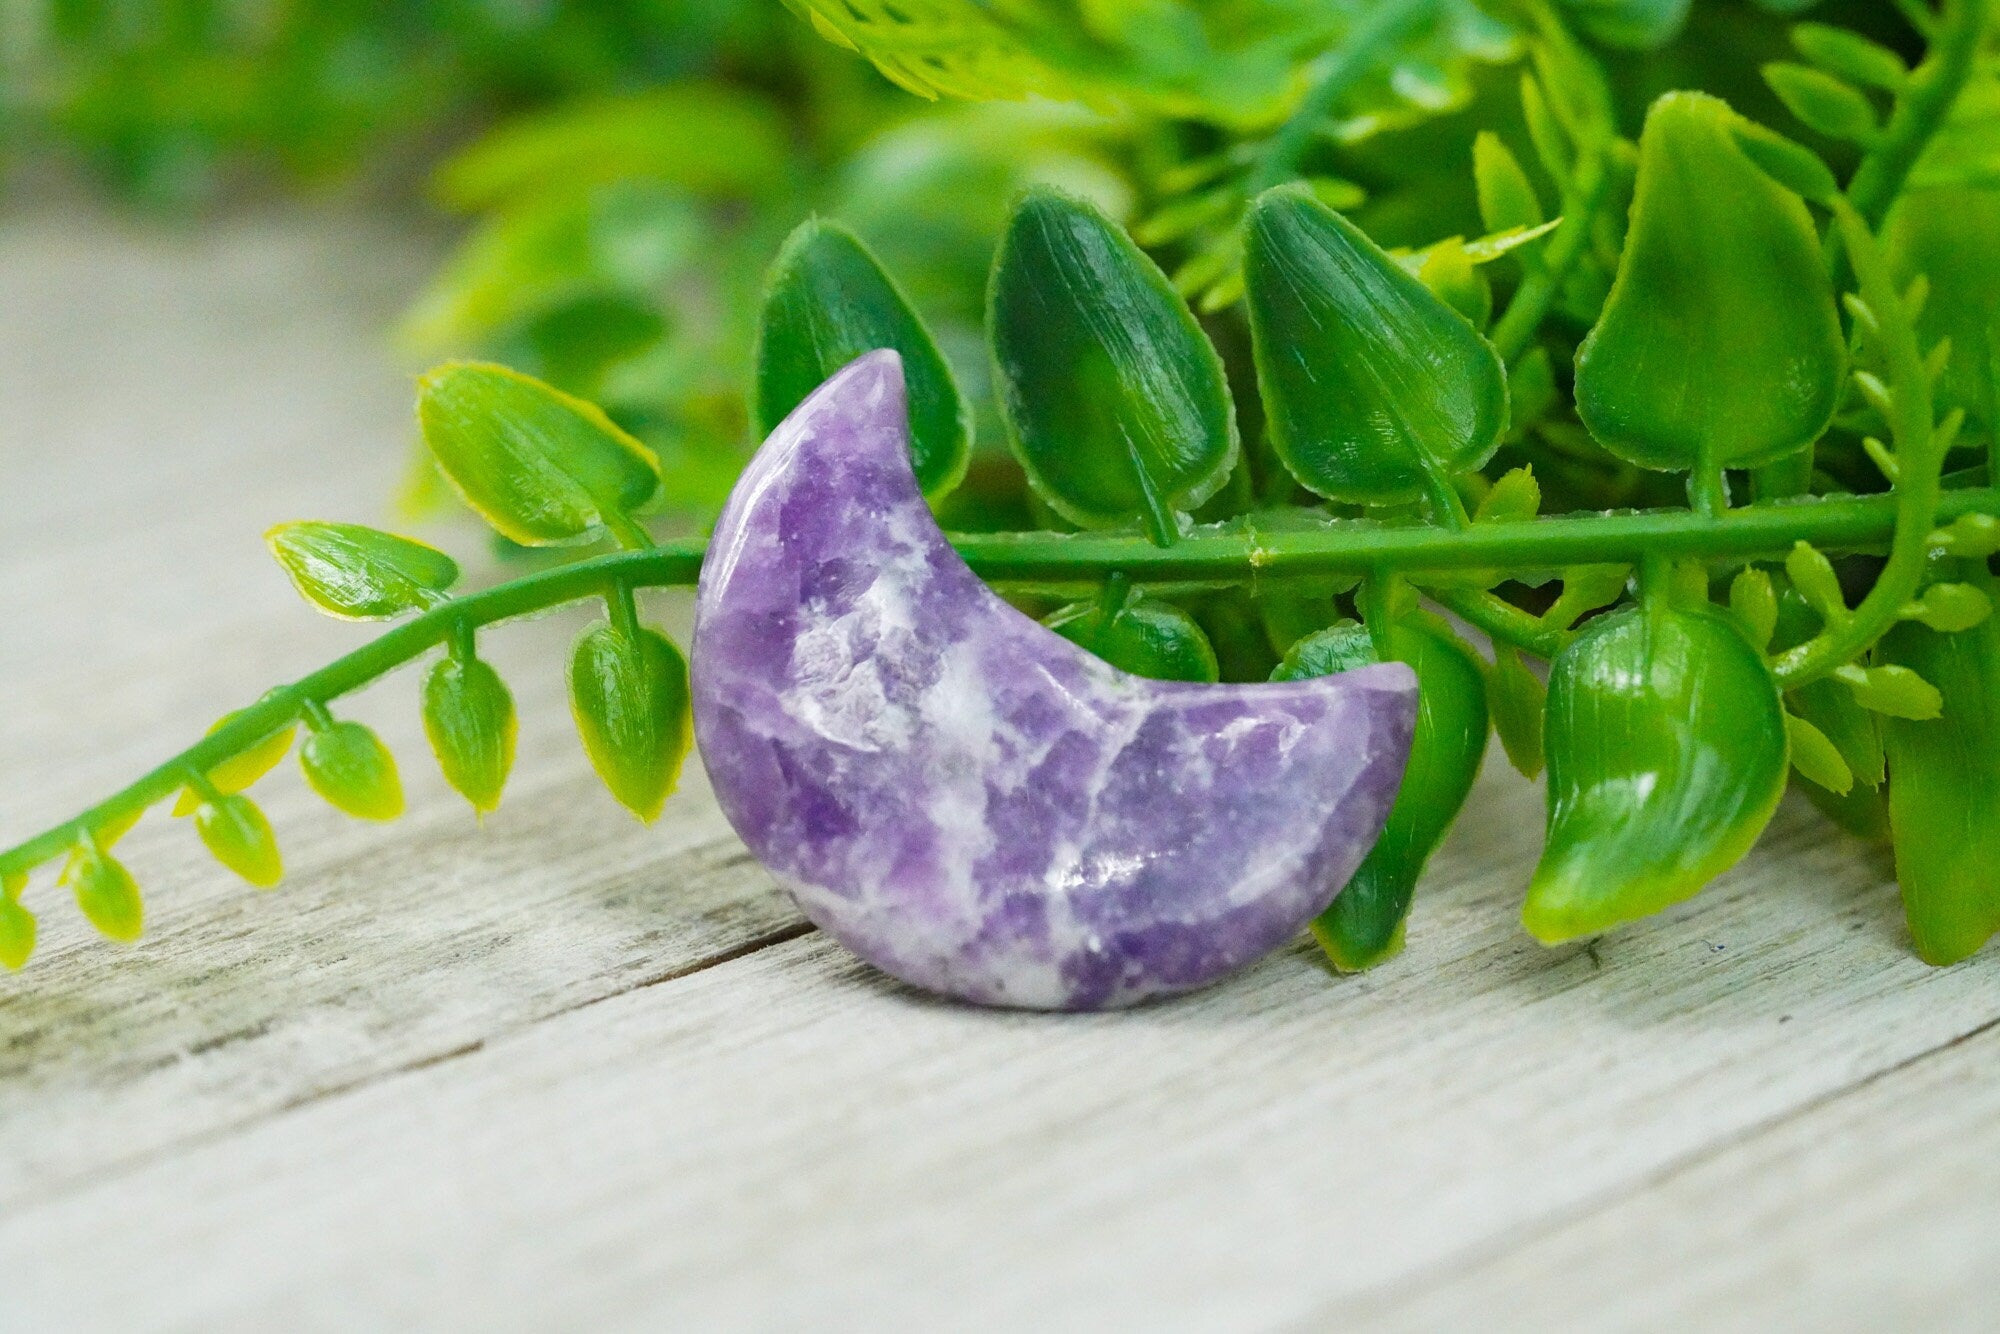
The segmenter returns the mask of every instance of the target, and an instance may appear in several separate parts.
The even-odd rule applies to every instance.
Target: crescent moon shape
[[[1417,706],[1414,674],[1397,662],[1303,682],[1238,685],[1167,683],[1126,675],[1046,629],[989,590],[950,546],[924,503],[911,468],[901,365],[891,350],[851,362],[773,431],[742,477],[717,523],[698,590],[692,684],[697,743],[722,808],[753,854],[791,890],[804,913],[861,957],[915,986],[981,1003],[1044,1009],[1101,1009],[1200,986],[1274,950],[1327,905],[1380,833],[1407,759]]]

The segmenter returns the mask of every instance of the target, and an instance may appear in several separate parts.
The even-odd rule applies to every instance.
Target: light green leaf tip
[[[303,597],[331,615],[354,620],[386,619],[434,606],[459,578],[459,567],[450,556],[422,542],[354,524],[305,521],[280,524],[266,532],[266,542]]]
[[[582,740],[592,764],[615,798],[646,823],[655,820],[675,787],[692,738],[691,695],[686,659],[670,641],[650,628],[638,627],[636,638],[613,623],[602,622],[583,632],[573,653],[570,675],[572,711]]]
[[[393,756],[376,734],[361,723],[342,719],[310,731],[301,749],[301,766],[310,786],[334,807],[354,817],[378,821],[395,820],[404,810],[404,793]]]
[[[215,801],[202,803],[195,812],[195,825],[202,842],[220,863],[258,888],[272,888],[280,882],[283,873],[282,860],[273,831],[262,811],[246,797],[223,793]]]
[[[591,540],[607,529],[630,544],[637,533],[631,517],[657,499],[660,485],[659,463],[654,453],[612,422],[599,407],[500,365],[454,361],[435,368],[419,379],[418,415],[423,436],[440,468],[467,503],[503,536],[527,546],[572,544]]]
[[[70,889],[86,919],[105,937],[123,943],[135,942],[143,934],[144,914],[140,892],[135,880],[122,864],[96,846],[86,843],[73,848],[59,876],[60,883]]]
[[[497,808],[514,759],[518,726],[512,695],[496,671],[482,659],[448,656],[439,660],[427,675],[423,689],[422,711],[425,730],[447,781],[482,815]]]

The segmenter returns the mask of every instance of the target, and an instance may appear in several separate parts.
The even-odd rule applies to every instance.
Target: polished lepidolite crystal
[[[834,376],[772,434],[742,477],[716,527],[699,588],[692,677],[697,742],[721,806],[754,855],[792,890],[805,914],[862,957],[916,986],[984,1003],[1041,1008],[1098,1009],[1199,986],[1272,951],[1325,907],[1379,834],[1406,762],[1417,704],[1414,676],[1399,663],[1284,684],[1198,685],[1150,681],[1121,673],[1013,609],[982,583],[944,539],[912,476],[901,365],[893,352],[872,352]]]

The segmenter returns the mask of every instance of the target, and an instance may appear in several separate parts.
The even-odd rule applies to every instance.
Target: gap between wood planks
[[[1820,1115],[1895,1079],[2000,1031],[2000,1015],[1930,1048],[1912,1055],[1686,1153],[1629,1182],[1533,1221],[1505,1238],[1479,1242],[1362,1294],[1324,1307],[1296,1324],[1298,1331],[1332,1329],[1342,1322],[1395,1323],[1414,1293],[1435,1293],[1441,1289],[1481,1290],[1483,1276],[1504,1262],[1565,1234],[1577,1232],[1639,1197],[1651,1193],[1758,1143],[1772,1141],[1796,1125]]]

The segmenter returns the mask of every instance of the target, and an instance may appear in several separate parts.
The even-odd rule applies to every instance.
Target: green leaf
[[[235,756],[219,764],[207,774],[210,783],[222,793],[235,793],[247,789],[284,759],[289,751],[297,730],[295,724],[287,724]],[[176,816],[192,815],[202,800],[192,789],[184,788],[177,796],[171,813]],[[233,712],[216,721],[207,731],[212,734],[232,720],[237,715]]]
[[[1235,417],[1220,358],[1158,267],[1094,206],[1045,189],[1028,193],[1011,218],[994,263],[989,302],[989,326],[998,389],[1012,444],[1037,491],[1062,517],[1089,528],[1143,521],[1156,543],[1167,545],[1178,533],[1175,510],[1191,510],[1221,487],[1238,455]]]
[[[2000,624],[1990,620],[1970,631],[1947,635],[1907,622],[1888,632],[1877,656],[1937,683],[1941,706],[1935,721],[1888,720],[1884,729],[1891,781],[1888,788],[1896,871],[1915,949],[1928,963],[1952,964],[1973,954],[2000,926],[2000,803],[1993,798],[2000,790]]]
[[[276,526],[266,533],[267,544],[302,596],[329,614],[352,620],[386,619],[435,606],[459,578],[459,567],[448,555],[426,544],[359,525],[321,522],[294,522]]]
[[[1386,634],[1389,659],[1407,663],[1416,671],[1420,689],[1418,718],[1405,775],[1380,838],[1329,907],[1314,921],[1312,929],[1334,968],[1356,973],[1385,961],[1399,951],[1414,890],[1428,860],[1453,823],[1477,775],[1489,732],[1483,677],[1478,662],[1457,636],[1425,616],[1394,620]],[[1273,674],[1273,680],[1296,680],[1350,669],[1381,660],[1368,628],[1352,624],[1325,629],[1296,644]]]
[[[1993,612],[1992,602],[1985,590],[1971,583],[1933,583],[1924,589],[1919,599],[1902,609],[1900,618],[1917,621],[1938,632],[1951,633],[1967,630],[1986,620]]]
[[[271,888],[282,879],[282,859],[271,827],[261,810],[245,796],[224,794],[211,802],[203,802],[195,811],[194,822],[202,842],[220,863],[256,887]]]
[[[1982,558],[2000,552],[2000,518],[1986,514],[1975,513],[1962,516],[1946,527],[1933,532],[1930,536],[1931,547],[1944,554],[1964,558]]]
[[[1520,161],[1493,131],[1481,131],[1474,140],[1473,151],[1475,188],[1482,223],[1488,232],[1501,232],[1516,228],[1535,228],[1547,220],[1540,201]]]
[[[1879,718],[1861,706],[1848,688],[1836,679],[1823,678],[1787,693],[1788,711],[1811,724],[1836,746],[1859,787],[1874,788],[1882,783],[1885,773]],[[1785,576],[1779,576],[1772,581],[1778,594],[1776,622],[1769,648],[1776,655],[1811,640],[1822,620]],[[1865,836],[1886,836],[1886,823],[1872,834],[1874,812],[1857,800],[1838,803],[1819,802],[1815,792],[1808,792],[1828,814],[1851,829],[1856,816],[1866,817],[1857,832]]]
[[[901,355],[909,405],[913,464],[922,490],[932,497],[950,491],[962,477],[969,457],[971,430],[969,411],[945,358],[905,296],[858,238],[836,223],[812,218],[790,233],[766,279],[755,353],[757,430],[765,436],[826,379],[862,353],[891,347]]]
[[[422,693],[422,714],[425,731],[447,781],[482,815],[497,808],[514,759],[518,726],[512,695],[496,671],[482,659],[449,655],[439,660],[426,676]]]
[[[1417,274],[1420,282],[1478,330],[1484,330],[1492,318],[1493,296],[1491,285],[1475,264],[1464,243],[1454,238],[1430,247]]]
[[[572,709],[584,746],[598,774],[616,799],[646,823],[655,819],[676,785],[691,737],[689,676],[686,660],[668,640],[649,628],[639,627],[636,636],[607,621],[588,628],[575,645],[570,675]]]
[[[1846,619],[1849,611],[1838,577],[1830,561],[1824,554],[1800,540],[1788,554],[1785,562],[1786,574],[1791,584],[1810,607],[1829,623]]]
[[[1608,615],[1591,622],[1551,665],[1547,727],[1549,816],[1547,842],[1522,915],[1528,931],[1547,944],[1579,938],[1649,915],[1694,894],[1748,851],[1776,809],[1790,764],[1784,711],[1769,667],[1726,617],[1711,610],[1650,605]]]
[[[1753,567],[1746,567],[1733,578],[1729,592],[1729,604],[1750,644],[1761,651],[1769,645],[1778,619],[1778,598],[1772,579],[1766,571]]]
[[[1737,145],[1755,166],[1778,185],[1812,202],[1827,205],[1842,192],[1832,170],[1818,154],[1753,122],[1743,121],[1736,126],[1734,135]]]
[[[1214,647],[1193,617],[1182,608],[1140,595],[1129,597],[1108,613],[1102,601],[1073,603],[1052,614],[1043,623],[1058,634],[1126,672],[1154,679],[1214,683],[1221,673]]]
[[[1808,780],[1837,795],[1845,795],[1854,787],[1855,777],[1838,748],[1818,727],[1802,718],[1788,713],[1785,718],[1793,766]]]
[[[1848,687],[1861,707],[1888,717],[1916,721],[1936,719],[1942,710],[1942,697],[1936,686],[1908,667],[1894,664],[1874,667],[1847,664],[1835,670],[1831,677]]]
[[[1524,119],[1538,160],[1546,173],[1565,189],[1569,188],[1575,173],[1574,155],[1567,136],[1552,110],[1542,84],[1532,75],[1523,75],[1520,86],[1520,97]]]
[[[1591,434],[1621,459],[1660,470],[1751,466],[1780,458],[1819,438],[1837,406],[1844,363],[1844,343],[1816,232],[1799,199],[1767,178],[1738,149],[1730,130],[1738,119],[1721,100],[1695,93],[1669,93],[1653,105],[1644,130],[1630,232],[1604,313],[1577,355],[1576,406]]]
[[[1495,731],[1512,766],[1525,777],[1533,779],[1542,773],[1545,761],[1546,688],[1511,646],[1496,645],[1494,663],[1486,678],[1488,709]]]
[[[1828,137],[1863,143],[1871,142],[1881,131],[1876,111],[1865,95],[1833,76],[1813,67],[1785,62],[1767,64],[1762,71],[1766,82],[1799,122]]]
[[[1353,224],[1296,187],[1278,187],[1255,200],[1246,226],[1245,267],[1258,378],[1273,446],[1296,479],[1318,494],[1355,503],[1387,504],[1436,494],[1452,475],[1477,466],[1491,454],[1508,419],[1506,377],[1498,355],[1466,319],[1412,277]]]
[[[630,516],[654,500],[659,490],[658,462],[653,453],[611,422],[599,408],[504,367],[485,363],[456,362],[437,367],[420,379],[418,414],[424,437],[442,471],[468,503],[503,536],[525,546],[579,543],[596,538],[607,527],[629,541],[634,530]]]
[[[106,938],[125,943],[136,941],[143,934],[144,914],[139,888],[128,870],[119,862],[90,842],[73,847],[59,875],[59,883],[70,889],[86,919]]]
[[[393,820],[404,811],[404,794],[393,756],[375,733],[358,722],[342,719],[311,730],[301,748],[301,766],[309,785],[334,807],[354,817],[379,821]]]
[[[1473,516],[1474,523],[1498,523],[1527,521],[1537,517],[1541,504],[1541,490],[1530,465],[1509,470],[1496,480],[1478,505]]]
[[[25,966],[33,952],[37,937],[37,924],[35,916],[19,903],[19,896],[26,884],[26,876],[8,876],[0,886],[0,966],[15,972]]]
[[[1894,51],[1846,28],[1808,22],[1795,25],[1789,34],[1794,47],[1815,65],[1848,81],[1893,92],[1902,87],[1909,77],[1909,68],[1901,56]]]

